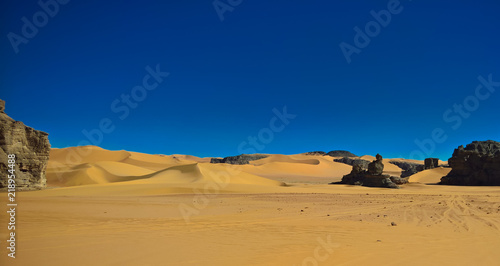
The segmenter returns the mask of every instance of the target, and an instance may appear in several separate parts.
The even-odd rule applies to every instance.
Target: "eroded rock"
[[[451,185],[464,185],[479,186],[483,185],[500,186],[500,142],[489,140],[487,141],[474,141],[465,147],[461,146],[456,149],[455,150],[452,156],[448,161],[449,165],[452,169],[447,176],[442,177],[440,184]]]
[[[26,190],[41,189],[46,186],[45,170],[49,159],[50,145],[47,133],[25,126],[22,122],[14,120],[5,114],[5,102],[0,99],[0,188],[5,190],[8,186],[8,178],[7,174],[8,166],[8,154],[15,154],[15,177],[17,190]]]
[[[246,154],[242,154],[242,155],[226,157],[222,159],[218,158],[213,158],[211,159],[211,163],[225,163],[239,165],[247,164],[251,161],[262,159],[268,157],[267,155],[255,154],[250,155]]]
[[[353,164],[352,172],[347,175],[343,176],[341,184],[360,185],[364,186],[373,187],[399,188],[397,184],[403,184],[408,182],[408,179],[386,175],[382,174],[384,166],[383,163],[383,159],[381,155],[377,154],[376,159],[368,165],[368,170],[364,170],[362,164]]]

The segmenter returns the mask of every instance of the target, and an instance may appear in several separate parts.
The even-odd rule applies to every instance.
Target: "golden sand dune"
[[[175,155],[170,155],[181,160],[189,161],[193,162],[204,163],[209,163],[211,159],[210,157],[204,158],[202,158],[190,155],[185,155],[173,154]]]
[[[243,171],[268,178],[288,183],[323,183],[323,184],[340,180],[342,176],[348,173],[352,170],[352,167],[346,164],[334,162],[329,162],[321,161],[318,165],[312,164],[294,163],[286,162],[273,162],[257,166],[249,165],[242,166]]]
[[[251,162],[252,165],[263,165],[268,163],[279,162],[289,163],[302,164],[318,165],[320,163],[318,159],[313,159],[309,158],[312,156],[305,157],[305,156],[299,159],[293,158],[298,156],[290,156],[275,154],[277,155],[268,155],[268,157],[262,159],[256,160]]]
[[[128,164],[118,162],[104,161],[103,162],[93,163],[86,163],[74,166],[69,166],[65,167],[63,166],[55,167],[51,166],[47,168],[46,174],[48,186],[76,186],[94,184],[104,184],[108,183],[128,181],[140,178],[145,175],[153,173],[154,171]]]
[[[427,184],[435,184],[440,182],[441,178],[442,177],[447,175],[451,170],[451,168],[447,168],[439,167],[440,168],[429,169],[415,174],[411,176],[410,175],[409,181],[411,182],[415,182]]]
[[[374,156],[369,155],[365,155],[358,158],[365,160],[372,162],[370,161],[376,160],[376,157]]]
[[[135,194],[134,189],[139,189],[141,193],[152,194],[160,193],[158,188],[162,188],[161,193],[182,193],[186,190],[208,183],[222,183],[226,185],[282,186],[282,182],[272,180],[246,172],[226,164],[220,165],[200,162],[208,161],[194,156],[172,155],[151,155],[134,152],[116,151],[108,151],[94,146],[86,146],[63,149],[55,149],[47,168],[47,182],[49,187],[65,187],[100,184],[109,184],[109,194],[118,193],[116,189],[122,189],[129,193]],[[86,154],[80,158],[81,164],[66,164],[68,154]],[[106,187],[101,187],[97,190],[106,193]],[[64,193],[69,193],[66,189]]]
[[[129,181],[140,179],[141,185],[149,182],[156,183],[175,184],[199,182],[210,182],[209,176],[216,172],[226,171],[235,167],[224,164],[208,164],[210,158],[202,158],[186,155],[152,155],[135,152],[119,151],[110,151],[94,146],[84,146],[61,149],[52,149],[47,172],[47,178],[49,187],[74,186],[111,183]],[[238,174],[231,174],[231,184],[274,185],[284,183],[300,183],[323,184],[340,181],[342,176],[350,172],[352,167],[346,164],[334,162],[331,156],[313,156],[301,154],[295,155],[269,155],[265,158],[253,161],[248,165],[238,166]],[[401,169],[394,165],[386,163],[384,169],[386,174],[397,175],[401,174]],[[374,156],[363,156],[364,159],[372,159]]]
[[[62,164],[68,164],[72,165],[76,164],[91,163],[105,161],[121,161],[131,156],[130,152],[124,151],[112,151],[106,150],[96,146],[82,146],[78,147],[74,147],[59,149],[51,149],[50,156],[50,162],[56,162]]]

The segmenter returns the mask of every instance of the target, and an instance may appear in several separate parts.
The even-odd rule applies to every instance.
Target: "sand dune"
[[[237,169],[229,165],[220,165],[200,162],[208,161],[194,156],[172,155],[152,155],[133,152],[117,151],[108,151],[94,146],[87,146],[64,149],[55,149],[52,156],[47,169],[47,182],[49,187],[64,187],[103,184],[107,184],[114,187],[110,189],[110,193],[116,193],[116,189],[123,189],[131,194],[135,188],[147,194],[155,194],[161,184],[163,189],[170,186],[169,193],[183,193],[185,190],[200,186],[192,183],[224,183],[224,186],[231,185],[280,186],[284,183]],[[80,157],[80,165],[75,162],[67,163],[67,158],[73,154],[85,155]],[[302,163],[320,163],[316,160],[299,160],[287,159],[291,162]],[[279,158],[275,160],[286,160],[286,157]],[[148,188],[156,192],[147,192]],[[106,191],[103,186],[99,191]],[[63,193],[68,193],[67,188]]]
[[[154,171],[139,167],[123,163],[117,162],[104,161],[97,163],[86,163],[74,166],[64,168],[58,167],[48,167],[46,174],[48,186],[76,186],[94,184],[103,184],[108,183],[129,181],[138,178],[142,178],[142,176],[153,173]]]
[[[440,182],[441,177],[446,176],[451,170],[451,168],[446,168],[440,167],[433,169],[425,170],[416,174],[412,175],[409,179],[410,182],[415,182],[427,184],[435,184]]]
[[[305,156],[299,159],[297,159],[293,158],[298,156],[274,155],[268,155],[268,157],[262,159],[256,160],[251,162],[252,165],[257,165],[255,166],[263,165],[268,163],[279,162],[289,163],[317,165],[321,162],[317,159],[311,159],[309,155],[308,157],[310,158],[305,157]]]
[[[52,150],[47,172],[47,180],[50,187],[78,186],[82,185],[101,184],[130,181],[138,179],[143,183],[147,182],[171,184],[175,183],[210,182],[206,175],[213,175],[214,171],[221,171],[222,167],[229,169],[226,164],[216,165],[208,163],[210,158],[202,158],[186,155],[152,155],[135,152],[119,151],[110,151],[94,146],[83,146]],[[322,184],[340,181],[342,176],[350,172],[352,167],[346,164],[334,162],[331,156],[313,156],[301,154],[295,155],[269,155],[265,158],[253,161],[248,165],[239,166],[239,173],[231,175],[231,184],[276,185],[282,183],[299,183]],[[399,176],[401,172],[400,168],[394,165],[385,163],[384,173]],[[360,158],[371,160],[375,157],[366,155]]]
[[[61,149],[51,149],[50,156],[50,162],[57,162],[61,164],[72,165],[76,164],[91,163],[105,161],[121,161],[131,156],[130,152],[124,151],[113,151],[105,150],[99,147],[95,146],[82,146],[78,147],[73,147]]]

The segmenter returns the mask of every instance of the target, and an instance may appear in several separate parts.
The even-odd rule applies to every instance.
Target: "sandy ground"
[[[141,154],[122,151],[110,152],[94,147],[87,147],[88,155],[72,160],[67,159],[73,148],[53,151],[48,171],[49,190],[18,193],[16,259],[7,258],[5,246],[0,249],[0,265],[471,265],[500,265],[500,187],[460,187],[433,185],[450,169],[440,168],[424,171],[410,178],[411,183],[398,190],[324,184],[338,180],[351,168],[331,161],[332,157],[295,155],[290,156],[276,155],[239,167],[209,164],[206,158],[180,155],[170,156]],[[1,226],[0,239],[7,239],[7,229]],[[7,221],[6,212],[1,212],[0,221]],[[389,166],[388,172],[399,171]],[[2,203],[7,194],[1,193]]]

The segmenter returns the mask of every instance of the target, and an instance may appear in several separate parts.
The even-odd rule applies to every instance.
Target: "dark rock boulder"
[[[342,150],[334,150],[329,152],[325,154],[328,155],[332,157],[357,157],[356,155],[348,151]]]
[[[381,155],[379,154],[376,155],[376,160],[372,162],[368,165],[368,172],[372,175],[382,175],[384,167],[382,160],[383,160]]]
[[[439,163],[439,159],[437,158],[426,158],[424,161],[424,168],[425,170],[430,169],[437,168]]]
[[[369,161],[361,159],[355,159],[347,157],[345,157],[338,159],[334,159],[335,162],[338,162],[346,164],[353,166],[356,165],[360,165],[364,170],[368,169]]]
[[[403,184],[408,182],[407,179],[397,177],[393,177],[389,175],[384,175],[382,174],[384,166],[383,165],[383,160],[381,155],[377,154],[376,158],[373,162],[368,164],[368,171],[363,169],[362,165],[358,164],[353,164],[352,172],[347,175],[343,176],[341,183],[342,184],[359,185],[372,187],[399,188],[397,184]]]
[[[218,158],[213,158],[211,159],[211,163],[225,163],[237,165],[249,164],[250,160],[251,161],[262,159],[268,157],[267,155],[253,154],[252,155],[242,154],[242,155],[226,157],[222,159]]]
[[[35,130],[33,128],[25,126],[22,122],[14,120],[4,113],[6,103],[0,99],[0,188],[4,189],[8,187],[8,154],[15,154],[15,170],[16,190],[27,190],[40,189],[46,187],[46,179],[45,172],[49,157],[50,148],[50,144],[48,140],[48,134],[44,132]]]
[[[478,186],[485,185],[500,186],[500,142],[489,140],[487,141],[475,141],[469,144],[464,148],[463,146],[458,147],[454,152],[452,156],[448,161],[449,165],[452,169],[447,176],[442,177],[440,184],[451,185],[469,185]]]
[[[412,163],[408,162],[394,161],[390,161],[388,162],[397,166],[403,170],[401,174],[401,178],[405,178],[422,171],[424,170],[424,165],[422,164]]]

